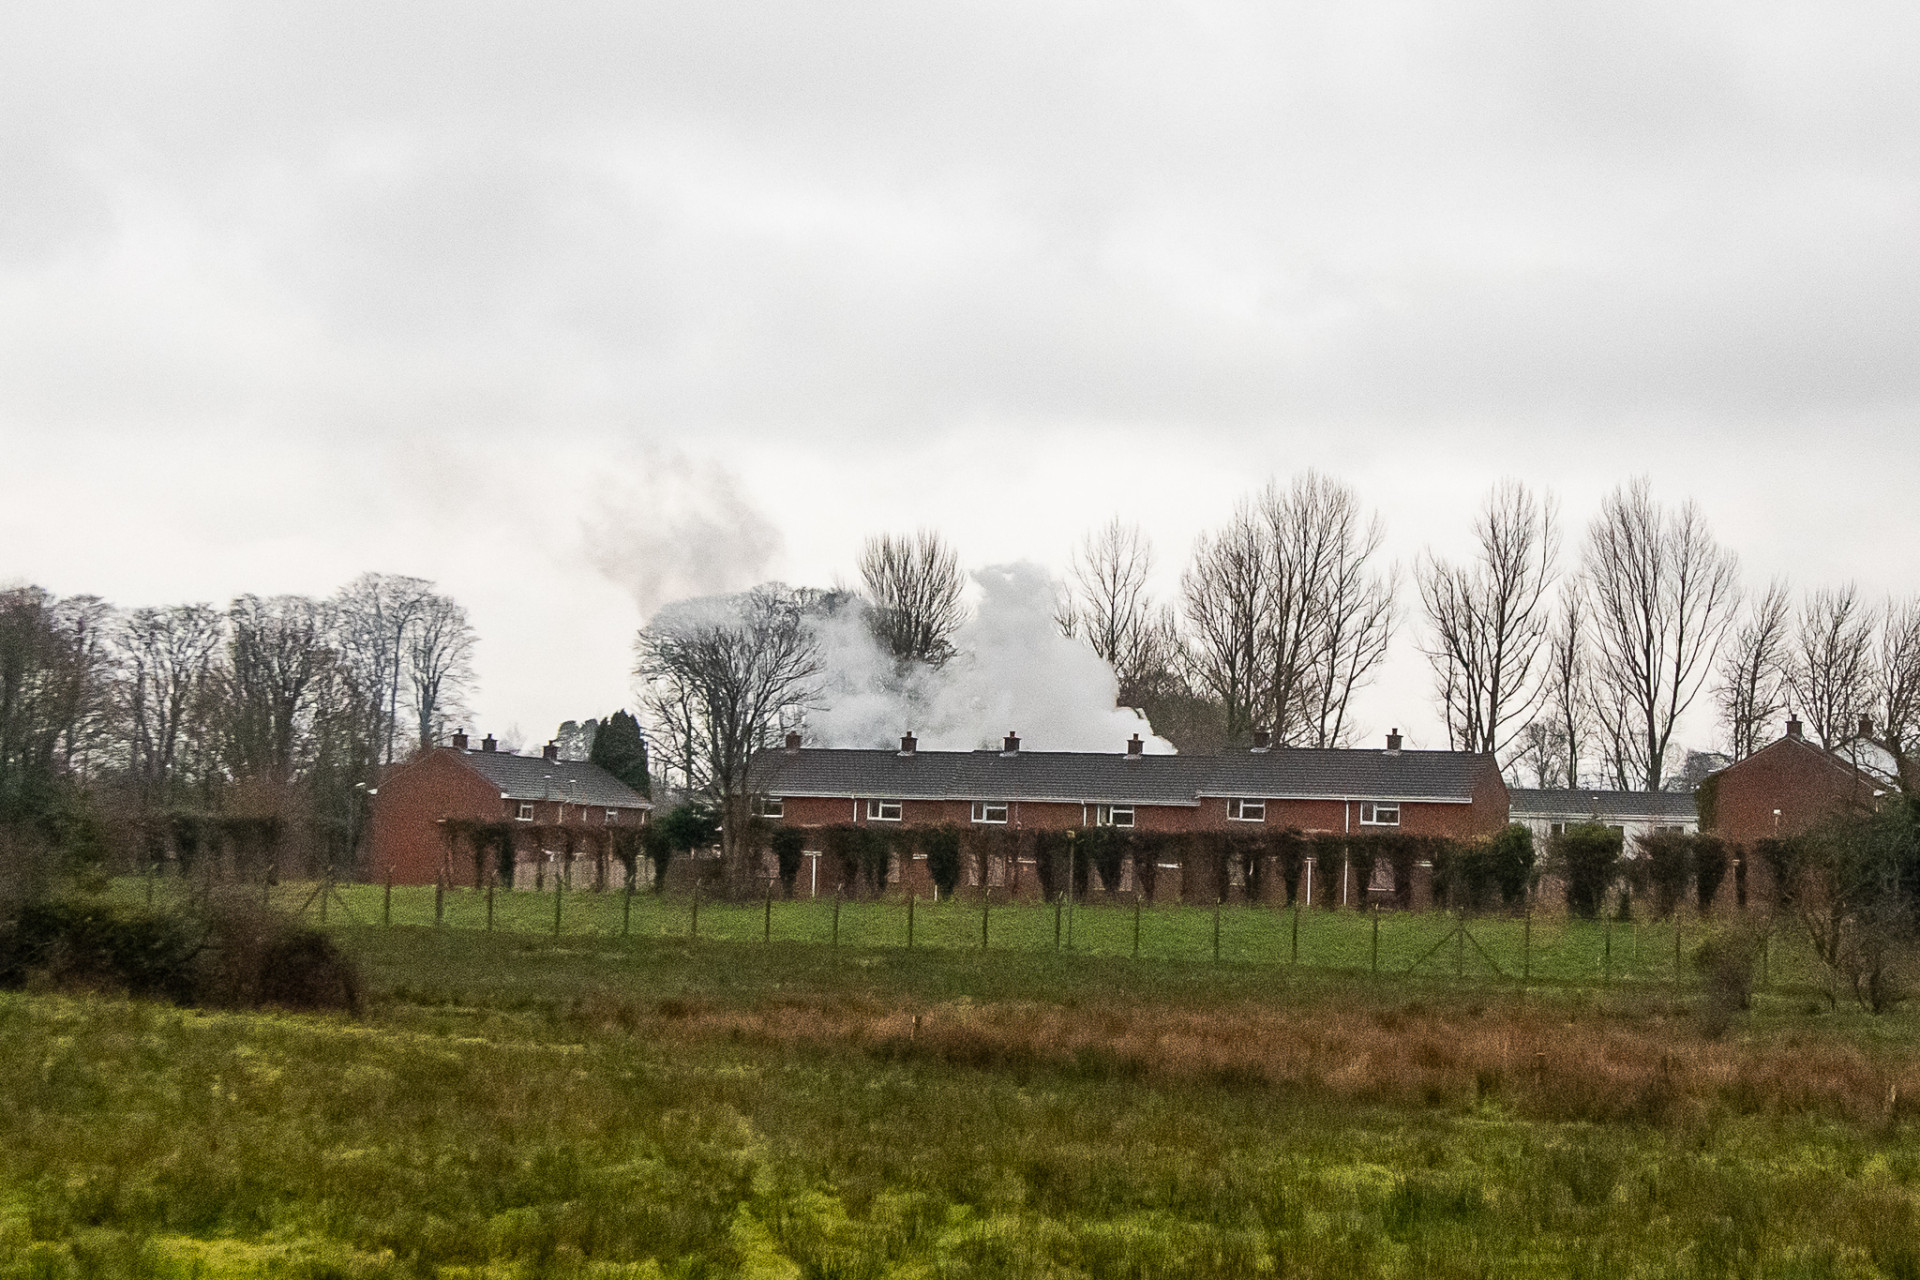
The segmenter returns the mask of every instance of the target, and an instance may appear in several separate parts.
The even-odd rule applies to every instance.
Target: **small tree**
[[[797,878],[804,857],[807,835],[802,829],[782,826],[772,832],[770,842],[786,897],[790,899],[794,897]]]
[[[674,855],[712,846],[720,836],[720,822],[718,814],[711,806],[691,801],[673,808],[660,818],[652,829],[659,833],[659,840],[652,851],[655,861],[655,876],[656,890],[664,884],[668,864]]]
[[[625,710],[618,710],[598,724],[587,759],[642,795],[650,795],[649,756],[637,720]]]
[[[1718,837],[1703,833],[1695,837],[1693,852],[1696,900],[1701,913],[1709,911],[1730,867],[1730,858],[1725,845]]]
[[[1563,877],[1568,911],[1577,917],[1590,920],[1598,917],[1607,892],[1614,883],[1619,870],[1623,842],[1621,830],[1598,824],[1589,823],[1568,826],[1550,842],[1551,854]]]
[[[1692,839],[1683,832],[1654,832],[1636,837],[1638,860],[1645,863],[1645,879],[1652,892],[1655,917],[1668,920],[1685,898],[1688,886],[1694,875]]]
[[[1511,908],[1524,902],[1536,860],[1533,834],[1530,828],[1518,823],[1508,825],[1495,835],[1486,850],[1489,875],[1504,904]]]
[[[961,872],[960,857],[961,836],[958,829],[950,826],[942,826],[920,832],[920,847],[926,856],[929,875],[941,895],[950,899],[957,888]]]

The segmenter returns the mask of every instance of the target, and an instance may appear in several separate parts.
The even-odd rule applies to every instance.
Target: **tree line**
[[[172,845],[183,830],[219,823],[263,836],[313,869],[351,865],[365,818],[365,792],[380,768],[439,738],[466,713],[476,636],[463,607],[423,579],[368,572],[329,597],[241,595],[221,609],[205,602],[123,609],[90,595],[61,597],[33,585],[0,591],[0,841],[11,853],[53,848],[98,858],[112,845]]]

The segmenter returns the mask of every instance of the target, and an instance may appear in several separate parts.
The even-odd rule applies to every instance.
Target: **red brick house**
[[[469,832],[484,826],[505,837],[512,849],[511,875],[493,869],[502,884],[545,888],[551,878],[571,878],[572,863],[582,858],[591,861],[594,884],[605,883],[612,833],[644,826],[652,804],[644,797],[595,764],[561,760],[551,742],[537,758],[499,750],[490,734],[477,749],[468,749],[466,734],[458,733],[447,747],[433,747],[388,770],[374,791],[367,853],[373,876],[403,885],[474,884],[481,877]]]
[[[1138,736],[1119,754],[1022,751],[1018,737],[1009,733],[1000,751],[921,751],[910,734],[897,750],[807,748],[792,734],[785,749],[760,757],[756,784],[765,818],[814,829],[843,825],[950,826],[967,830],[1039,831],[1111,826],[1169,834],[1293,829],[1308,834],[1400,833],[1458,838],[1492,835],[1508,823],[1508,792],[1492,756],[1460,752],[1403,750],[1396,731],[1381,749],[1267,748],[1258,736],[1251,750],[1210,756],[1144,754]],[[1330,869],[1308,896],[1314,901],[1347,901],[1366,893],[1367,886],[1326,882]],[[1018,896],[1025,888],[1017,859],[1011,867],[987,869],[989,886],[1004,884]],[[819,891],[819,849],[809,846],[814,860],[799,891]]]

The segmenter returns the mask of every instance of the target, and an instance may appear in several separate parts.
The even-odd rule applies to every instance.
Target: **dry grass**
[[[954,1001],[927,1006],[852,995],[772,997],[752,1008],[717,1008],[677,995],[650,1005],[603,991],[577,999],[572,1013],[590,1025],[685,1045],[715,1042],[859,1052],[881,1060],[942,1063],[985,1071],[1056,1071],[1090,1077],[1269,1088],[1324,1101],[1392,1107],[1464,1106],[1494,1101],[1528,1118],[1555,1121],[1683,1123],[1718,1107],[1741,1115],[1813,1115],[1870,1127],[1920,1113],[1920,1058],[1804,1030],[1714,1039],[1701,1032],[1684,1006],[1635,1010],[1530,1006],[1520,1001],[1422,1002],[1355,1008],[1336,991],[1322,1001],[1278,1007],[1257,1003],[1201,1009],[1153,1005]]]

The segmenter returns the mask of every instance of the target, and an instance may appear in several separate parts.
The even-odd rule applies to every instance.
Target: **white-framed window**
[[[1007,824],[1009,807],[1007,802],[975,801],[972,804],[972,822],[979,824]]]
[[[1094,814],[1094,825],[1105,827],[1130,828],[1134,825],[1135,810],[1133,805],[1097,805]]]
[[[1227,801],[1227,815],[1230,820],[1252,822],[1264,822],[1266,803],[1265,799],[1255,800],[1231,798]]]
[[[615,809],[606,809],[604,817],[604,821],[606,825],[614,825],[618,823],[619,819],[619,811]]]
[[[1400,806],[1398,802],[1362,802],[1359,807],[1359,821],[1361,825],[1396,826],[1400,824]]]
[[[523,802],[518,806],[517,821],[530,822],[534,820],[534,804],[530,802]]]
[[[900,821],[902,817],[902,802],[898,800],[868,799],[866,806],[866,813],[869,821]]]
[[[783,817],[783,798],[775,796],[760,797],[757,803],[758,816],[771,819],[779,819]]]

